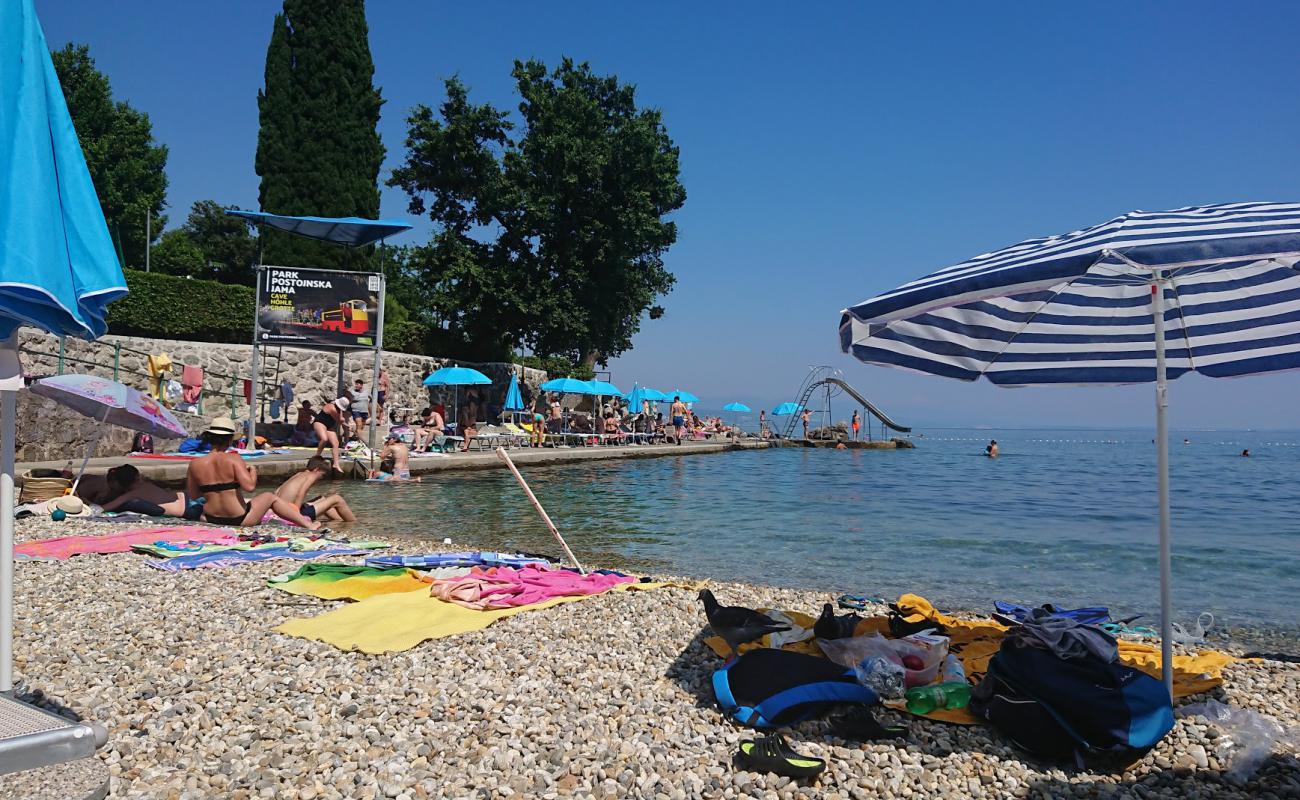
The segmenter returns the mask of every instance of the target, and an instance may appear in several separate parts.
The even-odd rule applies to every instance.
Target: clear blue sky
[[[385,172],[400,159],[406,112],[414,103],[439,104],[443,78],[458,72],[476,98],[512,108],[511,59],[568,55],[637,85],[640,103],[663,108],[669,131],[680,147],[688,202],[677,215],[681,237],[666,259],[679,281],[662,320],[646,323],[633,351],[611,364],[615,383],[690,388],[714,408],[734,399],[770,408],[793,392],[810,364],[837,364],[852,383],[902,421],[922,424],[1145,425],[1151,421],[1151,388],[1001,390],[859,364],[838,352],[836,329],[840,308],[928,271],[1025,238],[1070,230],[1131,210],[1244,200],[1300,200],[1300,102],[1295,55],[1300,6],[1294,3],[1023,3],[947,4],[461,3],[372,0],[368,9],[377,80],[386,101],[380,129],[389,154]],[[156,136],[171,148],[169,212],[177,224],[197,198],[256,207],[256,96],[276,1],[240,0],[215,3],[79,0],[36,0],[50,43],[86,42],[119,96],[152,115]],[[1171,387],[1174,426],[1295,427],[1299,376],[1286,375],[1233,381],[1184,378]],[[404,195],[389,189],[382,198],[385,216],[406,216]]]

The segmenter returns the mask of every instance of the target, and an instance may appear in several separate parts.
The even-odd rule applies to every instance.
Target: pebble
[[[384,798],[412,800],[441,797],[802,797],[1000,798],[1004,797],[1221,798],[1300,797],[1300,760],[1277,757],[1243,786],[1222,779],[1232,754],[1215,726],[1180,717],[1170,735],[1127,772],[1075,774],[1025,757],[993,729],[932,724],[882,710],[881,721],[908,725],[908,742],[843,742],[821,721],[809,721],[789,731],[794,747],[828,760],[828,772],[812,784],[748,772],[732,763],[739,742],[755,734],[724,719],[713,702],[710,679],[719,662],[699,641],[705,625],[694,592],[676,589],[621,593],[503,619],[485,630],[421,645],[407,653],[370,656],[273,633],[282,619],[317,615],[338,603],[269,590],[266,579],[297,566],[281,561],[171,575],[148,568],[141,557],[127,554],[17,564],[15,649],[20,696],[104,723],[110,730],[110,743],[96,755],[110,768],[114,798]],[[1300,727],[1300,666],[1270,660],[1231,664],[1220,699]],[[714,583],[714,592],[726,603],[817,611],[830,597],[820,592]],[[20,520],[18,540],[122,530],[116,524]],[[406,554],[447,548],[443,544],[411,537],[395,549]]]

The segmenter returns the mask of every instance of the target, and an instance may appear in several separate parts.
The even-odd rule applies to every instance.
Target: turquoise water
[[[527,468],[526,476],[579,557],[644,570],[891,597],[910,590],[944,607],[989,609],[994,599],[1109,606],[1120,615],[1143,613],[1154,626],[1158,609],[1155,455],[1150,432],[1137,431],[932,430],[915,433],[916,450],[880,451],[784,449]],[[1189,432],[1175,434],[1171,460],[1176,618],[1189,621],[1204,610],[1252,641],[1296,640],[1300,575],[1300,432]],[[493,547],[553,553],[558,549],[505,469],[430,476],[420,485],[347,485],[344,490],[370,533],[448,536]],[[982,457],[983,445],[997,437],[1003,453],[997,461]]]

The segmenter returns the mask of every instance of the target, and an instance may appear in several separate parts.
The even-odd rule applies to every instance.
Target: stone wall
[[[251,346],[126,337],[109,335],[93,343],[75,339],[63,339],[63,372],[79,372],[113,378],[141,390],[149,389],[147,354],[168,353],[178,379],[182,364],[202,367],[205,377],[201,418],[186,419],[187,426],[198,430],[207,419],[224,415],[247,420],[249,409],[243,395],[243,381],[251,377]],[[278,397],[279,382],[287,379],[295,391],[295,404],[306,398],[315,408],[337,396],[338,356],[335,352],[269,348],[260,362],[262,409],[260,420],[270,421],[269,400]],[[429,371],[452,364],[451,360],[384,351],[381,359],[393,386],[386,408],[421,408],[429,404],[429,393],[421,381]],[[491,405],[502,405],[511,374],[517,375],[526,400],[534,396],[539,385],[547,380],[546,372],[512,364],[455,362],[478,369],[494,381],[490,387],[478,387]],[[60,340],[53,336],[24,329],[19,340],[24,371],[35,378],[59,373]],[[38,453],[67,450],[73,443],[59,440],[58,430],[71,430],[70,425],[22,425],[25,413],[20,409],[19,460],[31,460]],[[369,394],[373,372],[373,353],[356,352],[345,355],[344,376],[348,388],[358,376],[364,380]],[[451,387],[434,389],[434,398],[451,406],[454,398]],[[35,398],[28,398],[25,408],[49,410]],[[105,442],[104,455],[125,452]],[[34,410],[33,422],[44,412]],[[184,419],[193,415],[177,414]]]

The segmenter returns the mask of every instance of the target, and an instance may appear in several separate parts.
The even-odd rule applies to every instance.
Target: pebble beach
[[[266,579],[297,567],[287,561],[170,574],[149,568],[142,556],[127,554],[18,563],[15,619],[18,696],[66,714],[101,722],[111,734],[98,756],[111,773],[111,798],[334,798],[585,797],[972,798],[1037,797],[1300,798],[1300,760],[1277,750],[1245,785],[1227,780],[1224,738],[1198,718],[1179,718],[1174,731],[1131,769],[1118,775],[1060,769],[1028,758],[991,728],[945,725],[882,709],[881,722],[906,725],[906,740],[860,743],[836,738],[825,721],[806,722],[789,732],[796,749],[828,760],[827,771],[813,782],[749,772],[733,761],[738,745],[754,732],[728,722],[714,705],[708,678],[721,661],[701,642],[707,632],[695,592],[681,588],[615,593],[503,619],[481,631],[425,643],[403,654],[366,655],[272,632],[285,619],[321,614],[337,603],[267,589]],[[1286,726],[1300,726],[1300,665],[1253,659],[1228,666],[1223,687],[1207,696],[1270,715]],[[724,603],[815,611],[832,597],[816,592],[712,582],[710,586]],[[116,524],[30,519],[18,521],[18,541],[121,530]],[[416,553],[473,546],[404,539],[391,552]]]

